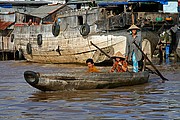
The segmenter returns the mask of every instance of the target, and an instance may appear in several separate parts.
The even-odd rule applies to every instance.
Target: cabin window
[[[82,16],[78,16],[78,25],[83,25],[83,17]]]
[[[81,9],[81,3],[78,3],[77,5],[77,9]]]

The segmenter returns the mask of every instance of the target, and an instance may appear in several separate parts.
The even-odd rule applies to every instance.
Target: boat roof
[[[15,9],[13,8],[1,8],[0,13],[1,14],[10,14],[15,12]]]
[[[0,4],[2,4],[6,6],[7,4],[10,8],[10,4],[13,5],[19,5],[17,6],[26,5],[45,5],[50,4],[53,2],[43,1],[0,1]]]
[[[125,1],[120,1],[114,2],[116,1],[112,2],[100,2],[99,1],[98,6],[102,7],[115,6],[125,5],[132,4],[132,2],[158,2],[162,4],[167,4],[168,2],[168,0],[129,0]]]
[[[128,2],[158,2],[162,4],[168,4],[168,0],[128,0]]]
[[[29,16],[30,15],[35,16],[39,18],[43,18],[56,11],[66,6],[67,7],[69,7],[64,4],[58,4],[60,3],[57,4],[45,5],[35,9],[34,11],[30,12]]]
[[[0,4],[0,7],[3,8],[12,8],[12,4],[6,3],[8,4]]]
[[[68,4],[66,5],[73,4],[87,4],[92,2],[90,1],[70,1],[66,3]]]
[[[130,3],[123,1],[121,2],[101,2],[97,5],[101,7],[113,6],[126,5]]]
[[[10,22],[0,21],[0,30],[4,30],[13,24],[15,22]]]

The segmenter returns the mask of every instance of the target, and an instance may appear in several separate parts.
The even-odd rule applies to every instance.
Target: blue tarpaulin
[[[173,2],[169,1],[167,5],[163,5],[163,12],[168,13],[178,13],[178,8],[177,10],[178,6],[177,2],[171,1]]]
[[[12,4],[0,4],[0,7],[5,8],[12,8]]]
[[[129,3],[127,2],[102,2],[97,5],[103,7],[108,6],[113,6],[126,5]]]
[[[128,2],[159,2],[159,3],[167,5],[168,4],[168,0],[128,0]]]

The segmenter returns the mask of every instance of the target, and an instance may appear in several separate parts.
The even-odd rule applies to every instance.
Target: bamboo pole
[[[132,11],[132,26],[134,23],[134,15]]]

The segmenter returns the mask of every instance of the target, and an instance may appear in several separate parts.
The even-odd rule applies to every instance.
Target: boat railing
[[[90,14],[97,14],[98,8],[96,7],[92,7],[94,8],[84,9],[78,9],[72,10],[61,12],[56,16],[59,18],[72,16],[76,16]]]
[[[17,36],[15,37],[18,37],[20,35],[28,35],[26,34],[32,35],[43,34],[47,34],[51,33],[52,35],[52,24],[44,24],[42,25],[37,25],[25,26],[21,27],[23,26],[16,26],[14,27],[14,31],[13,31]]]

